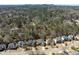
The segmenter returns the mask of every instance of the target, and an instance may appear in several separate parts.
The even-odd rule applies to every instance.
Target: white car
[[[77,34],[74,38],[75,40],[79,40],[79,34]]]

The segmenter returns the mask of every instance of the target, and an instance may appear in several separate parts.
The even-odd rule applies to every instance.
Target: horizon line
[[[0,4],[1,5],[54,5],[65,6],[79,6],[79,4]]]

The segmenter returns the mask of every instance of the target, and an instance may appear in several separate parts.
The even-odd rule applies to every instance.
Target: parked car
[[[57,39],[57,43],[63,43],[64,42],[64,38],[60,37],[55,38]]]
[[[23,47],[25,44],[25,42],[23,41],[18,41],[17,43],[17,47]]]
[[[36,46],[36,40],[32,39],[30,39],[27,41],[27,45],[32,46]]]
[[[46,40],[46,45],[55,45],[55,41],[53,39],[50,39]]]
[[[79,40],[79,34],[77,34],[74,38],[75,40]]]
[[[45,40],[43,39],[40,39],[36,40],[36,45],[38,45],[45,46],[46,44]]]
[[[66,41],[68,40],[68,37],[69,36],[65,35],[61,37],[65,40],[63,41]]]
[[[4,44],[0,44],[0,51],[6,50],[6,45]]]
[[[17,46],[15,42],[13,43],[9,43],[7,49],[17,49]]]
[[[74,39],[74,36],[72,35],[68,35],[68,41],[70,41]]]

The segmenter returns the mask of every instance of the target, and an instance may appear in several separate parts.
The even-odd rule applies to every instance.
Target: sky
[[[10,5],[23,4],[50,4],[63,5],[79,5],[79,0],[0,0],[0,5]]]

